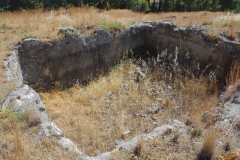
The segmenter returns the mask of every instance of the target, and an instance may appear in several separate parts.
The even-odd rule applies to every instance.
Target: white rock
[[[40,134],[42,134],[48,137],[50,136],[63,137],[63,133],[57,126],[54,122],[46,122],[40,125]]]
[[[80,154],[81,153],[78,149],[76,144],[75,144],[69,139],[65,137],[61,137],[59,141],[61,145],[61,147],[67,150],[71,150],[75,152],[75,153],[79,153]]]

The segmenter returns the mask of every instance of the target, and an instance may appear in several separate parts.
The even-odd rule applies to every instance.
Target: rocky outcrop
[[[4,68],[5,72],[4,80],[8,82],[13,82],[17,87],[21,85],[23,80],[22,73],[19,62],[17,47],[5,58],[4,64]]]
[[[46,113],[45,112],[45,106],[42,102],[39,95],[32,89],[28,86],[27,85],[23,85],[13,90],[6,98],[2,106],[2,110],[12,110],[15,112],[24,113],[31,112],[29,113],[35,116],[30,119],[34,119],[36,121],[36,125],[39,123],[43,123],[48,121],[48,117]]]
[[[18,54],[23,77],[23,79],[27,81],[36,88],[45,88],[55,84],[66,86],[70,86],[77,82],[85,82],[90,78],[105,73],[126,53],[130,50],[143,45],[147,45],[153,47],[157,53],[161,53],[163,50],[167,50],[168,56],[173,55],[177,46],[179,53],[179,64],[185,64],[196,65],[199,61],[201,69],[203,69],[209,64],[211,64],[206,71],[207,72],[213,71],[219,79],[224,79],[226,74],[228,71],[233,60],[239,60],[240,47],[240,43],[228,40],[223,37],[221,39],[213,40],[204,34],[205,28],[199,26],[195,26],[191,28],[176,29],[174,24],[167,22],[152,22],[136,23],[127,29],[123,29],[116,32],[114,35],[107,31],[99,27],[97,31],[87,36],[80,36],[76,34],[73,28],[65,29],[61,29],[61,34],[65,34],[65,37],[49,42],[43,42],[39,39],[31,38],[25,39],[22,44],[18,49]]]
[[[29,127],[35,126],[39,125],[39,135],[44,136],[50,137],[54,136],[54,137],[58,138],[59,143],[63,149],[67,150],[71,150],[78,154],[80,156],[84,156],[84,154],[78,150],[77,145],[73,143],[70,139],[66,138],[63,133],[57,126],[54,122],[49,122],[48,115],[47,117],[46,111],[45,113],[46,108],[39,96],[34,90],[27,85],[21,85],[12,91],[6,98],[1,108],[3,111],[10,110],[16,113],[25,115],[26,123],[27,123]]]
[[[64,86],[72,85],[78,81],[83,82],[90,78],[107,72],[122,56],[125,51],[140,45],[144,44],[144,36],[143,32],[145,32],[144,28],[136,27],[132,27],[129,29],[120,31],[115,37],[107,31],[99,28],[98,32],[87,36],[76,37],[70,31],[66,32],[65,38],[60,39],[50,42],[43,42],[38,39],[32,39],[32,38],[24,40],[23,44],[19,49],[19,58],[24,80],[27,80],[31,84],[33,84],[37,87],[47,87],[53,83],[58,83]]]
[[[225,79],[226,76],[233,61],[239,61],[240,59],[239,50],[240,52],[240,43],[238,42],[228,40],[224,37],[220,36],[220,38],[210,36],[205,34],[205,31],[210,28],[206,27],[194,26],[191,28],[182,28],[179,30],[174,28],[174,26],[169,24],[167,26],[169,27],[162,27],[160,23],[160,26],[155,28],[153,31],[151,30],[146,33],[147,44],[150,44],[155,47],[158,52],[167,49],[168,55],[174,53],[177,47],[179,52],[178,55],[179,63],[185,65],[196,65],[198,62],[202,70],[206,68],[206,73],[214,72],[217,77],[220,81]],[[206,67],[207,65],[211,65],[207,68]]]
[[[158,127],[156,127],[153,131],[148,134],[145,134],[139,135],[133,138],[128,141],[122,141],[121,144],[115,146],[117,148],[110,152],[106,152],[98,155],[98,156],[95,157],[81,156],[78,157],[79,160],[107,160],[111,159],[111,155],[115,152],[123,150],[127,150],[135,148],[140,140],[145,141],[147,141],[155,138],[159,138],[165,134],[166,134],[167,131],[172,130],[170,131],[175,131],[181,134],[186,134],[188,128],[187,127],[185,124],[177,120],[172,120],[174,121],[170,124],[166,124],[162,126]]]
[[[226,136],[230,132],[236,130],[234,131],[239,132],[240,128],[240,78],[239,80],[234,83],[234,84],[229,86],[224,93],[221,94],[220,99],[218,106],[211,108],[211,110],[204,113],[203,117],[202,115],[202,120],[206,122],[210,122],[209,121],[222,130],[226,132]]]

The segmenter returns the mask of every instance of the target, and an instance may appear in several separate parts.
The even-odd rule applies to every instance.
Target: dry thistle
[[[168,135],[172,133],[172,129],[171,128],[167,128],[167,130],[163,133],[166,135]]]
[[[223,147],[225,151],[230,151],[231,147],[230,146],[230,142],[228,140]]]
[[[227,101],[231,100],[234,96],[236,91],[240,88],[240,80],[237,80],[234,84],[229,86],[224,94],[223,98],[222,99],[222,105]]]
[[[171,142],[176,143],[178,143],[179,135],[180,134],[176,134],[171,140]]]
[[[236,32],[233,32],[235,31],[231,28],[227,35],[226,36],[227,39],[234,41],[238,36]]]
[[[134,154],[135,156],[140,157],[141,155],[141,153],[143,145],[143,140],[140,138],[137,143],[135,147],[134,148]]]
[[[218,132],[217,134],[216,130],[211,130],[213,131],[207,131],[205,134],[204,141],[202,145],[202,147],[200,151],[197,155],[197,160],[211,160],[213,156],[216,145],[216,141],[218,138]]]
[[[187,119],[185,123],[187,126],[191,126],[193,123],[191,120]]]
[[[228,38],[230,40],[234,40],[239,36],[235,33],[237,32],[234,32],[234,21],[232,18],[229,25],[229,31],[227,35],[226,34],[226,38]]]
[[[236,81],[240,79],[240,67],[239,62],[235,61],[234,61],[231,66],[230,71],[226,78],[226,86],[228,86],[233,85]]]
[[[26,122],[28,126],[28,127],[32,127],[37,125],[41,123],[39,122],[41,122],[38,114],[37,111],[33,110],[28,110],[30,111],[26,111],[26,115],[25,119],[26,117]]]

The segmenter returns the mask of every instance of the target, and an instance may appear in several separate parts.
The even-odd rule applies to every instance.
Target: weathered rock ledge
[[[209,40],[204,33],[204,28],[199,26],[195,26],[191,28],[176,29],[174,24],[167,22],[152,22],[136,23],[127,29],[123,29],[118,31],[113,35],[109,32],[99,27],[98,28],[97,32],[86,36],[81,36],[75,35],[73,28],[60,30],[65,33],[65,37],[49,42],[44,42],[38,39],[32,38],[25,39],[22,44],[17,50],[23,79],[27,81],[35,88],[47,88],[56,83],[63,86],[70,86],[77,82],[83,82],[90,78],[107,72],[115,63],[119,61],[122,56],[130,50],[140,46],[147,45],[155,49],[157,53],[161,53],[162,51],[167,49],[168,55],[173,54],[177,46],[179,53],[179,58],[180,64],[194,64],[199,63],[201,68],[203,69],[209,64],[211,64],[206,73],[213,71],[220,80],[224,79],[230,67],[233,60],[240,60],[240,42],[230,41],[223,37],[216,41]],[[186,54],[190,57],[188,59],[184,58]]]

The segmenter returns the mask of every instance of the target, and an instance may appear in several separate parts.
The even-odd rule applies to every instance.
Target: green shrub
[[[105,29],[106,30],[118,30],[122,28],[122,23],[120,22],[105,22],[107,21],[101,23],[101,27]]]
[[[146,12],[150,11],[149,5],[147,1],[145,0],[139,0],[137,1],[133,1],[131,5],[131,10],[136,11],[142,12]]]

